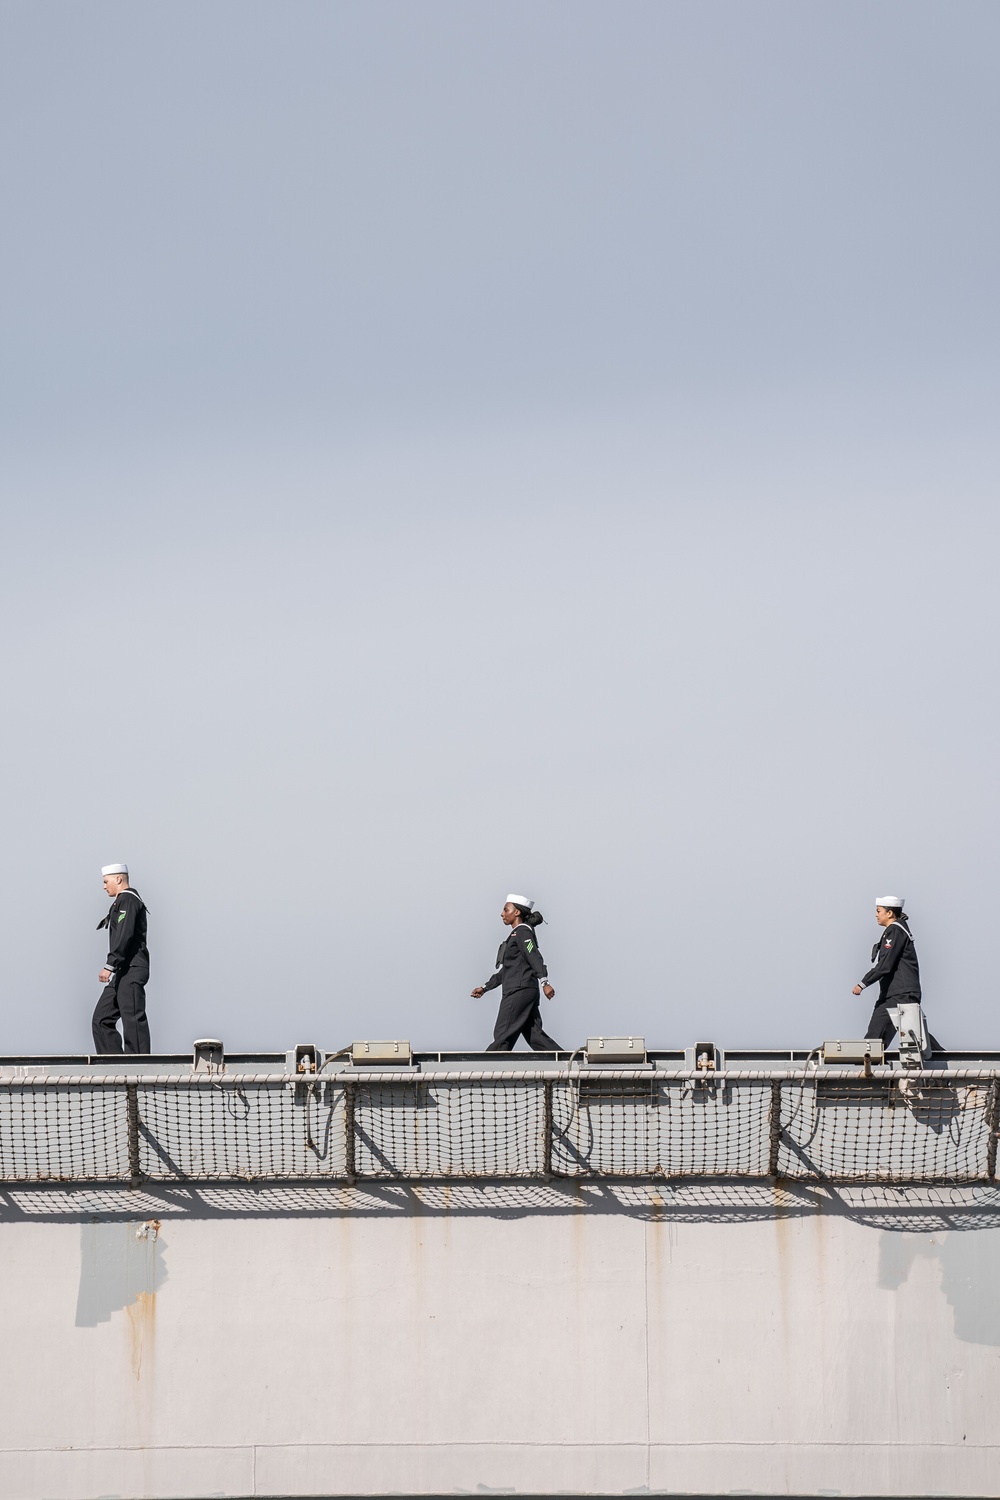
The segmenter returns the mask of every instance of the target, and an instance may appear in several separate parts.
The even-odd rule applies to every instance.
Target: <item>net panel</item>
[[[0,1180],[7,1182],[96,1181],[128,1180],[129,1174],[126,1090],[52,1085],[42,1089],[27,1089],[0,1082]]]
[[[560,1076],[504,1079],[466,1074],[461,1079],[342,1076],[308,1082],[281,1077],[185,1082],[179,1079],[40,1080],[27,1085],[0,1079],[0,1180],[10,1183],[205,1180],[388,1180],[578,1178],[795,1178],[859,1183],[982,1182],[995,1180],[1000,1087],[996,1078],[729,1077],[708,1081],[645,1074],[630,1078]]]
[[[569,1177],[598,1175],[612,1177],[661,1176],[763,1176],[768,1173],[770,1089],[769,1083],[702,1084],[683,1081],[664,1083],[651,1079],[632,1082],[592,1080],[553,1086],[552,1172]]]
[[[782,1089],[782,1128],[777,1170],[781,1176],[851,1181],[890,1182],[921,1181],[973,1181],[987,1178],[991,1115],[996,1084],[874,1079],[870,1080],[822,1080],[798,1085],[786,1083]]]
[[[357,1177],[412,1178],[538,1177],[544,1174],[544,1085],[483,1082],[479,1084],[420,1083],[402,1084],[374,1080],[354,1084],[355,1168]]]
[[[139,1120],[138,1136],[140,1172],[151,1180],[203,1179],[277,1179],[325,1177],[344,1178],[347,1174],[344,1091],[329,1085],[280,1082],[192,1087],[161,1085],[138,1087]]]

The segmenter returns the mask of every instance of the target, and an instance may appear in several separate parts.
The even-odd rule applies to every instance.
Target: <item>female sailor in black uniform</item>
[[[540,981],[547,999],[554,999],[555,992],[548,980],[547,969],[535,939],[535,928],[543,922],[542,914],[533,910],[533,901],[518,894],[509,894],[500,916],[504,924],[511,929],[509,936],[499,949],[496,962],[496,971],[486,983],[473,989],[470,995],[478,1000],[485,992],[502,984],[502,998],[489,1051],[512,1050],[518,1037],[522,1035],[532,1049],[538,1051],[559,1051],[559,1045],[545,1033],[541,1021],[539,987]]]
[[[872,949],[872,967],[852,989],[855,996],[877,982],[879,991],[866,1035],[867,1039],[880,1039],[886,1047],[895,1035],[896,1028],[888,1013],[889,1009],[905,1003],[921,1003],[921,988],[917,956],[902,897],[884,896],[876,900],[876,920],[884,932]],[[928,1039],[933,1050],[941,1050],[940,1045],[932,1035]]]

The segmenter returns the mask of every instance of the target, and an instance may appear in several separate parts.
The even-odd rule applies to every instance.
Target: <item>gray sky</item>
[[[1,904],[5,921],[3,1051],[87,1051],[100,962],[101,863],[124,858],[151,910],[149,1011],[156,1050],[185,1050],[195,1035],[221,1035],[231,1050],[402,1034],[424,1049],[486,1043],[496,1001],[467,998],[493,967],[503,895],[526,888],[548,916],[541,943],[559,992],[545,1023],[566,1046],[593,1032],[642,1031],[652,1044],[803,1045],[864,1032],[869,1003],[849,995],[874,939],[873,897],[888,886],[908,896],[933,1029],[952,1045],[1000,1046],[992,949],[997,876],[998,180],[1000,9],[994,3],[492,2],[65,4],[0,2],[2,567]]]

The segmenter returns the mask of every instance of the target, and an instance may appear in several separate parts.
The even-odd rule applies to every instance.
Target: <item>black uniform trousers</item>
[[[503,994],[494,1030],[494,1039],[486,1051],[512,1051],[519,1036],[523,1036],[530,1047],[537,1051],[560,1051],[559,1044],[546,1034],[542,1025],[540,1010],[540,994],[537,986]]]
[[[875,1005],[866,1034],[866,1039],[880,1039],[886,1048],[896,1035],[896,1027],[889,1015],[889,1003],[879,1000]],[[892,1001],[893,1009],[897,1004],[920,1003],[916,997],[903,996]],[[943,1051],[941,1045],[928,1029],[928,1042],[933,1051]]]
[[[113,977],[102,992],[93,1016],[92,1026],[95,1048],[99,1054],[150,1054],[150,1036],[145,1007],[145,986],[149,976],[149,959],[134,960],[128,969]],[[120,1018],[124,1035],[124,1048],[116,1025]]]

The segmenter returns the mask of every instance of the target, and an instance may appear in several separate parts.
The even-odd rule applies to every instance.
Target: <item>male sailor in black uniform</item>
[[[554,999],[555,992],[548,980],[547,969],[535,939],[535,929],[543,920],[541,913],[535,911],[531,900],[519,894],[509,894],[501,913],[501,921],[512,930],[498,951],[495,973],[484,984],[473,989],[470,995],[478,999],[486,992],[502,984],[502,998],[489,1051],[512,1050],[518,1037],[522,1035],[532,1049],[538,1051],[559,1051],[559,1046],[543,1029],[540,1012],[539,982],[548,1000]]]
[[[866,1039],[880,1039],[886,1047],[896,1034],[896,1027],[889,1015],[889,1007],[921,1002],[921,988],[917,956],[908,918],[904,910],[904,898],[897,896],[883,896],[876,899],[876,922],[884,929],[882,937],[873,945],[871,956],[873,966],[853,988],[854,995],[861,995],[864,989],[878,982],[879,993],[866,1034]],[[940,1050],[940,1044],[930,1034],[928,1038],[932,1050]]]
[[[95,1047],[98,1054],[121,1054],[124,1046],[116,1024],[121,1019],[125,1054],[149,1054],[150,1038],[145,1009],[145,988],[149,975],[149,956],[146,943],[147,910],[137,892],[130,887],[126,864],[113,864],[102,868],[104,888],[113,901],[108,914],[98,925],[98,930],[109,928],[109,948],[107,961],[97,977],[105,985],[94,1013],[92,1025]]]

